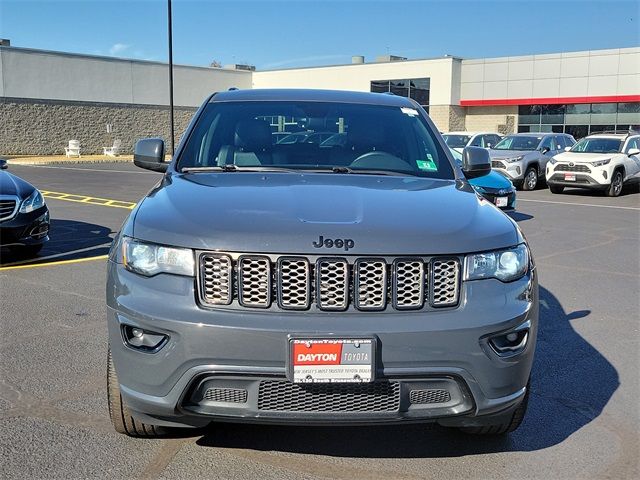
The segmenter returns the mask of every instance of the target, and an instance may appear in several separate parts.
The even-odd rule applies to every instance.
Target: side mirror
[[[570,151],[572,147],[570,146],[566,146],[565,148],[564,146],[564,151],[566,152]]]
[[[634,148],[633,148],[628,151],[628,156],[632,156],[640,154],[640,149]],[[7,167],[2,167],[5,168]]]
[[[137,141],[134,150],[134,164],[138,167],[158,172],[166,172],[169,163],[164,161],[165,148],[163,139],[157,138],[147,138]]]
[[[486,143],[486,148],[490,148],[488,149],[492,148],[493,144],[489,142]]]
[[[7,169],[8,167],[8,165],[7,160],[3,159],[0,159],[0,169],[3,170]]]
[[[542,154],[545,154],[550,151],[550,148],[548,147],[542,147],[541,150],[540,150]]]
[[[485,176],[491,172],[491,159],[488,150],[480,147],[467,147],[463,149],[462,160],[462,170],[466,178],[469,179]]]

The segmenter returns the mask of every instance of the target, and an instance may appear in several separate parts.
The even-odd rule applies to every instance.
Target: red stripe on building
[[[636,102],[640,102],[640,95],[613,95],[609,96],[592,96],[570,97],[527,98],[511,99],[464,100],[460,100],[460,106],[494,106],[517,105],[561,104],[601,103]]]

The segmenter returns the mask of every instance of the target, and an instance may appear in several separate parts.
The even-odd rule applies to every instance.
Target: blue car
[[[511,181],[503,175],[492,170],[489,174],[468,180],[469,182],[477,192],[489,201],[498,207],[504,210],[511,210],[515,209],[516,203],[516,189]],[[462,164],[462,154],[450,148],[452,155],[460,167]]]

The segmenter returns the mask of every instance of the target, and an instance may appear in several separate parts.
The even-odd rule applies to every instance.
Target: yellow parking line
[[[41,192],[44,197],[59,200],[61,200],[79,203],[86,203],[94,205],[106,206],[118,208],[131,209],[135,207],[136,203],[97,197],[79,195],[68,193],[49,191],[42,190]]]
[[[33,264],[16,266],[0,267],[0,271],[23,269],[33,268],[44,267],[77,263],[106,259],[108,258],[108,255],[101,255],[99,256],[77,259],[59,261]]]

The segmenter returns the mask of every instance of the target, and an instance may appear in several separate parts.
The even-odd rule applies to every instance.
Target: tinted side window
[[[480,135],[478,135],[474,137],[474,138],[469,144],[469,146],[481,147],[484,146],[482,141],[483,137]]]
[[[626,153],[627,153],[632,149],[640,149],[640,137],[638,137],[631,139],[628,143],[625,152]]]
[[[559,149],[563,149],[567,146],[566,139],[564,136],[561,135],[556,137],[557,148]]]
[[[555,148],[555,142],[551,136],[548,136],[543,139],[538,148],[540,149],[547,148],[550,150],[554,150]]]

